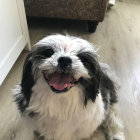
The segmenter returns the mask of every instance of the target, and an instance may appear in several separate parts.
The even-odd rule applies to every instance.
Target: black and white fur
[[[43,138],[46,140],[79,140],[92,137],[91,136],[98,127],[102,128],[105,134],[106,140],[125,140],[122,130],[122,124],[118,118],[117,111],[117,95],[116,91],[115,86],[112,80],[112,75],[106,65],[99,63],[97,59],[97,54],[93,45],[86,41],[82,39],[75,37],[59,35],[52,35],[42,39],[35,45],[34,49],[30,52],[25,61],[22,78],[21,84],[17,88],[15,94],[17,106],[21,113],[24,120],[28,120],[28,125],[32,126],[32,128],[36,136]],[[58,93],[52,90],[44,78],[43,71],[47,71],[48,73],[52,73],[56,71],[61,71],[58,67],[58,61],[60,57],[69,57],[71,60],[71,68],[67,72],[72,74],[77,81],[77,83],[67,91],[61,92],[63,93]]]

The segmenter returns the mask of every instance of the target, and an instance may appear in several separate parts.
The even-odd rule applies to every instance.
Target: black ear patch
[[[35,79],[34,78],[35,72],[33,73],[32,69],[34,66],[34,70],[35,70],[39,69],[37,67],[43,59],[51,57],[54,53],[53,49],[50,48],[46,46],[42,46],[44,47],[38,47],[33,49],[33,51],[29,53],[26,59],[23,67],[23,71],[21,83],[21,93],[19,93],[20,95],[20,99],[17,95],[16,100],[16,101],[21,112],[24,112],[30,101],[30,99],[32,92],[32,88],[35,83]]]
[[[34,57],[47,58],[51,57],[54,53],[54,50],[53,49],[46,46],[44,46],[36,48],[34,55]]]
[[[28,55],[25,61],[23,69],[22,80],[21,82],[22,92],[24,95],[27,101],[31,100],[30,99],[32,86],[33,86],[35,81],[34,80],[32,73],[32,64],[33,66],[32,59],[32,53],[28,54]]]
[[[94,76],[98,71],[99,73],[98,69],[99,71],[100,67],[97,61],[91,53],[85,52],[83,53],[81,53],[77,55],[81,61],[88,70],[89,71],[89,75],[91,75],[91,77]]]
[[[31,52],[27,57],[24,64],[22,77],[21,84],[21,93],[19,93],[21,97],[19,98],[17,95],[16,100],[16,101],[21,112],[24,112],[29,103],[32,91],[31,91],[34,84],[35,83],[34,78],[32,74],[32,59],[33,53]]]
[[[25,111],[27,106],[28,106],[30,99],[32,91],[31,91],[33,86],[35,83],[34,78],[32,74],[32,65],[33,65],[32,61],[33,53],[31,53],[33,52],[29,53],[25,60],[23,68],[23,70],[21,84],[20,83],[21,90],[18,91],[19,93],[15,95],[15,100],[17,104],[19,109],[21,112],[22,114]]]
[[[82,78],[81,77],[80,82],[84,88],[85,96],[85,105],[86,105],[88,100],[91,99],[93,101],[95,101],[96,97],[97,96],[99,92],[100,82],[100,67],[98,63],[95,59],[94,56],[91,56],[93,55],[87,52],[83,53],[78,54],[78,56],[81,61],[87,69],[89,73],[89,74],[91,77],[91,79],[86,79]]]
[[[93,79],[85,79],[81,78],[80,80],[80,84],[84,87],[85,98],[84,101],[85,105],[86,105],[89,99],[93,101],[94,102],[96,98],[97,94],[98,96],[99,90],[99,82],[97,82],[99,81],[95,82],[95,79],[91,78]]]
[[[88,100],[91,99],[89,100],[95,101],[97,95],[98,95],[100,89],[101,93],[105,106],[106,109],[109,104],[111,104],[110,105],[117,102],[117,96],[114,84],[112,80],[102,71],[99,64],[92,54],[88,53],[80,53],[82,54],[78,54],[78,56],[81,61],[87,69],[91,77],[90,79],[86,79],[82,78],[81,77],[80,82],[84,88],[85,98],[85,105],[86,105]]]

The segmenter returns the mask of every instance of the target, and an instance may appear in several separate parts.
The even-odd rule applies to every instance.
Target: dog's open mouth
[[[54,73],[52,74],[44,73],[44,76],[45,78],[52,90],[58,93],[62,92],[66,92],[67,91],[77,83],[76,79],[74,79],[74,78],[71,74],[65,73]]]

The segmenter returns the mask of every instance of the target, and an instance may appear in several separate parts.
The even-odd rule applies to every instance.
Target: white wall
[[[23,2],[23,0],[0,0],[0,85],[5,78],[8,73],[16,60],[27,43],[29,43],[29,37],[27,27]]]

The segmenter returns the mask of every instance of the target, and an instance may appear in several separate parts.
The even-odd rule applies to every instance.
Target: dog
[[[107,140],[125,140],[123,132],[123,127],[122,123],[119,119],[118,114],[118,104],[116,88],[113,78],[112,74],[108,66],[102,63],[98,63],[98,55],[96,50],[94,46],[87,41],[83,39],[71,36],[66,36],[58,34],[54,35],[51,35],[44,38],[37,43],[35,45],[32,51],[28,55],[25,61],[23,69],[23,73],[21,82],[18,86],[15,93],[15,99],[18,108],[24,120],[28,120],[27,127],[32,125],[33,132],[35,136],[41,139],[48,140],[76,140],[89,139],[94,133],[98,128],[102,128],[103,131]]]

